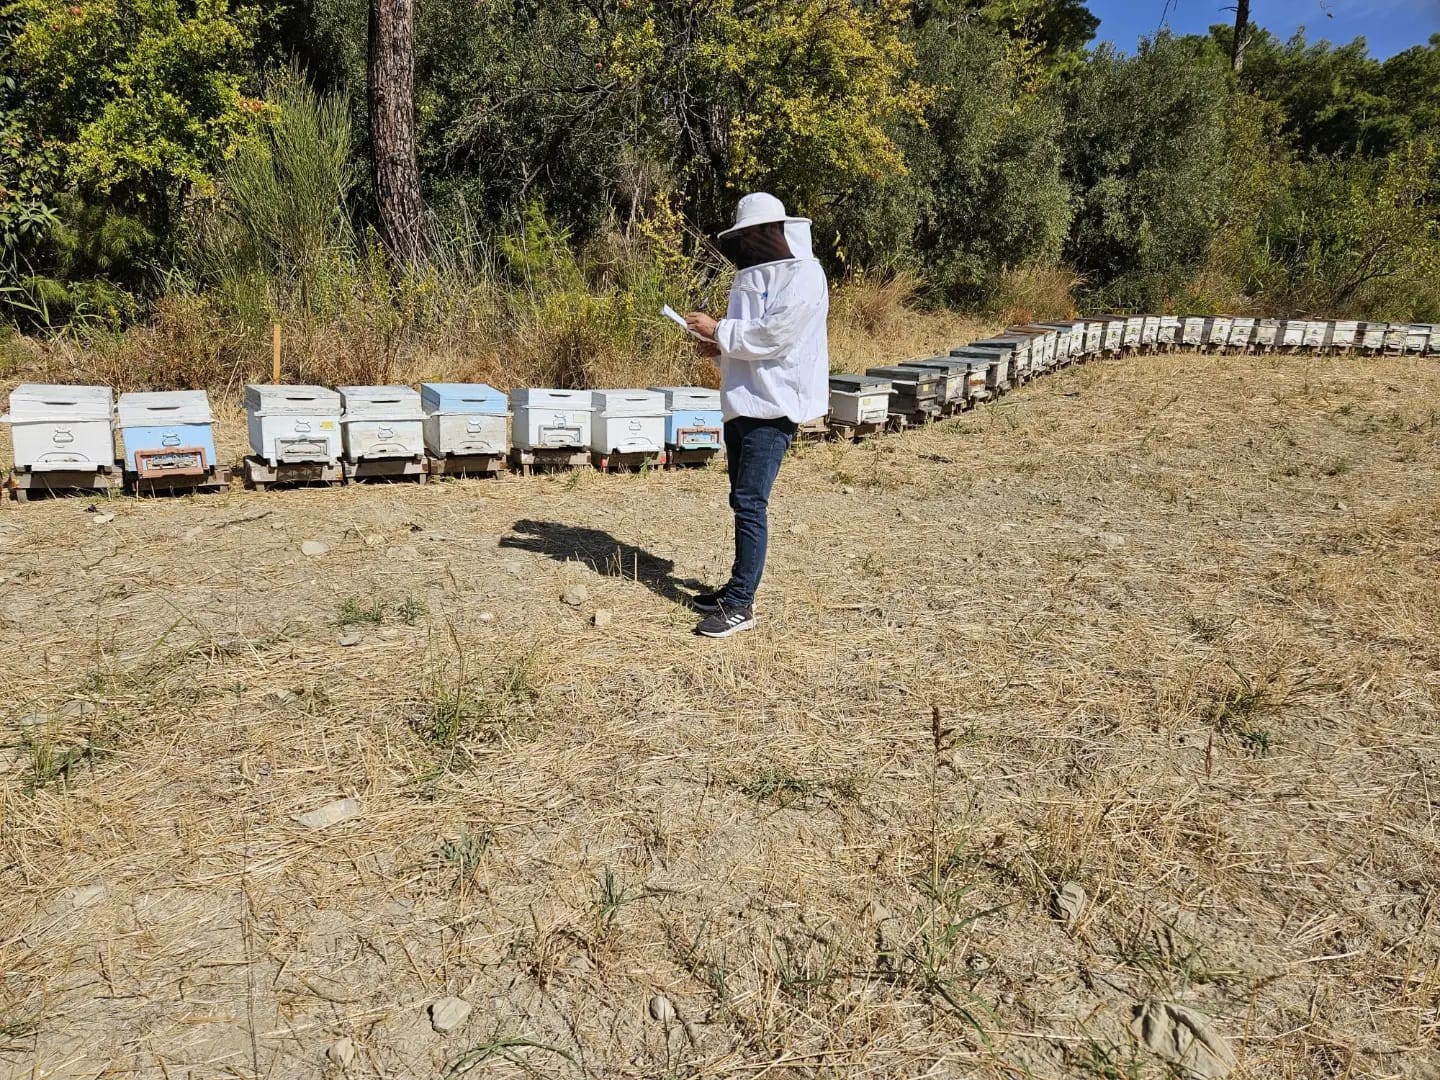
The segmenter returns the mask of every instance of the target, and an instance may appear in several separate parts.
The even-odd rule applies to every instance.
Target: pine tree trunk
[[[1236,16],[1232,46],[1232,72],[1239,74],[1243,67],[1244,53],[1248,41],[1249,31],[1249,0],[1237,0]]]
[[[416,127],[413,96],[414,39],[414,0],[370,0],[368,51],[369,79],[368,97],[373,181],[382,238],[394,257],[401,262],[414,262],[420,255],[424,208],[420,188],[416,148]]]

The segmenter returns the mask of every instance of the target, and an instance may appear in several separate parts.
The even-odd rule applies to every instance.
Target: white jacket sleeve
[[[725,358],[754,362],[769,360],[782,356],[795,347],[817,314],[821,312],[827,301],[823,273],[817,264],[813,264],[789,283],[781,294],[773,298],[762,315],[755,319],[722,319],[717,324],[715,340]]]

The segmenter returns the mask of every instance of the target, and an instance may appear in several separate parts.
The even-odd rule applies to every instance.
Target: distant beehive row
[[[589,465],[603,469],[703,464],[724,450],[719,392],[695,387],[608,390],[516,389],[507,395],[485,384],[422,383],[419,392],[407,386],[248,386],[245,401],[250,449],[243,466],[246,486],[428,477]],[[1155,350],[1440,354],[1440,325],[1210,316],[1115,315],[1017,326],[935,357],[872,368],[864,375],[831,376],[829,414],[803,427],[802,434],[854,438],[954,415],[1058,367],[1095,357]],[[230,484],[229,470],[217,461],[209,402],[203,390],[123,394],[116,405],[109,387],[24,384],[10,396],[15,462],[8,485],[18,500],[38,491],[101,491],[124,486],[135,492],[221,490]],[[117,431],[124,451],[116,454]]]

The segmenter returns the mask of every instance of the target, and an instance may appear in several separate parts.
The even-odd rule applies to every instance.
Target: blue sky
[[[1431,34],[1440,33],[1440,0],[1251,0],[1251,20],[1287,40],[1299,26],[1305,26],[1308,40],[1326,39],[1338,44],[1365,37],[1371,54],[1382,59],[1413,45],[1425,43]],[[1233,0],[1168,0],[1135,0],[1088,0],[1087,6],[1101,21],[1095,41],[1110,41],[1125,52],[1133,51],[1138,37],[1152,35],[1163,21],[1175,33],[1205,33],[1213,23],[1234,22]]]

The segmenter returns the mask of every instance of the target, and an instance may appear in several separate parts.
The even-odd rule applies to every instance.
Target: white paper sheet
[[[675,323],[692,336],[699,340],[708,341],[713,339],[705,337],[689,329],[684,318],[667,304],[662,306],[661,314]]]

